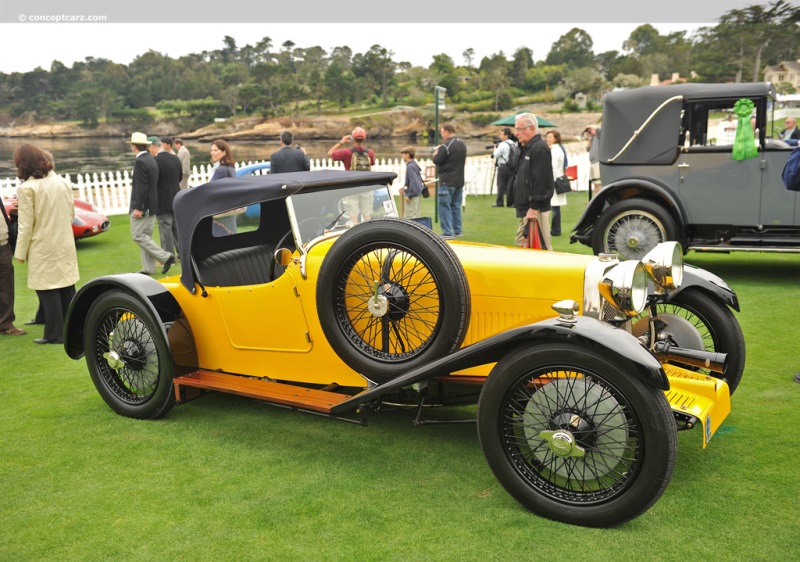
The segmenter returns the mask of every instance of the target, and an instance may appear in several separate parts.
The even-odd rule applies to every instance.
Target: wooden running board
[[[259,379],[222,373],[199,370],[173,379],[176,399],[179,403],[182,399],[181,387],[189,387],[236,394],[287,406],[329,414],[332,407],[349,399],[350,395],[341,394]]]

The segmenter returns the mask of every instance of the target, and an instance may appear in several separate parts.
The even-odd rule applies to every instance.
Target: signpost
[[[435,146],[439,145],[439,109],[445,109],[445,98],[446,88],[439,86],[435,86],[434,91],[434,108],[435,112],[434,114],[435,118],[434,122],[435,132]],[[438,181],[436,183],[436,195],[434,203],[434,221],[438,223]]]

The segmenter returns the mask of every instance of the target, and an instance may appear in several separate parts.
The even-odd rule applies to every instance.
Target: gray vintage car
[[[604,99],[600,159],[603,188],[590,202],[573,230],[571,241],[591,246],[595,253],[615,252],[628,259],[638,259],[663,240],[679,241],[686,250],[727,252],[740,251],[800,252],[800,195],[783,188],[781,173],[792,149],[786,142],[768,137],[768,132],[774,122],[775,88],[769,83],[689,84],[646,88],[608,93]],[[745,97],[755,105],[757,157],[743,160],[732,160],[734,120],[716,124],[721,115],[730,115],[736,102]]]

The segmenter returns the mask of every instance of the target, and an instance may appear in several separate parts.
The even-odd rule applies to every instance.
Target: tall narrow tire
[[[84,331],[85,339],[86,360],[94,385],[107,404],[120,415],[138,419],[156,419],[166,414],[174,406],[173,373],[173,361],[158,320],[134,297],[121,291],[109,291],[98,297],[89,310]]]
[[[745,366],[746,352],[744,336],[736,317],[726,304],[714,297],[694,288],[687,288],[674,296],[669,302],[658,304],[656,308],[658,316],[663,322],[663,327],[659,329],[659,338],[667,338],[680,347],[727,354],[726,371],[722,374],[703,369],[697,369],[711,376],[725,380],[729,386],[730,394],[734,393],[742,379]],[[638,323],[634,324],[633,331],[638,336],[645,332],[648,324],[645,320],[641,330]]]
[[[478,413],[478,430],[481,447],[490,467],[500,483],[522,505],[541,516],[566,523],[591,527],[613,527],[637,517],[654,504],[664,491],[671,477],[676,457],[676,425],[663,392],[639,380],[634,373],[624,371],[597,352],[584,350],[568,344],[549,344],[545,346],[521,348],[508,354],[495,366],[481,392]]]

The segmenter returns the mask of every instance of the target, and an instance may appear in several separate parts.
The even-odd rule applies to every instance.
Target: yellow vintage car
[[[81,288],[71,305],[65,327],[65,350],[74,360],[84,356],[97,391],[116,413],[148,420],[164,416],[172,407],[209,391],[236,393],[301,411],[361,423],[384,407],[416,405],[415,425],[427,424],[425,405],[477,404],[477,427],[482,450],[494,474],[513,497],[538,515],[573,524],[601,527],[615,526],[642,514],[660,497],[670,479],[676,456],[676,430],[702,427],[704,447],[730,411],[730,395],[741,380],[745,361],[744,338],[732,310],[738,310],[737,296],[716,275],[684,265],[678,243],[662,243],[640,261],[620,261],[615,255],[585,256],[445,240],[416,222],[399,219],[389,190],[394,173],[317,171],[223,180],[180,192],[173,203],[180,237],[181,275],[157,280],[136,273],[96,278]],[[258,205],[257,216],[231,234],[215,220],[235,210]]]

